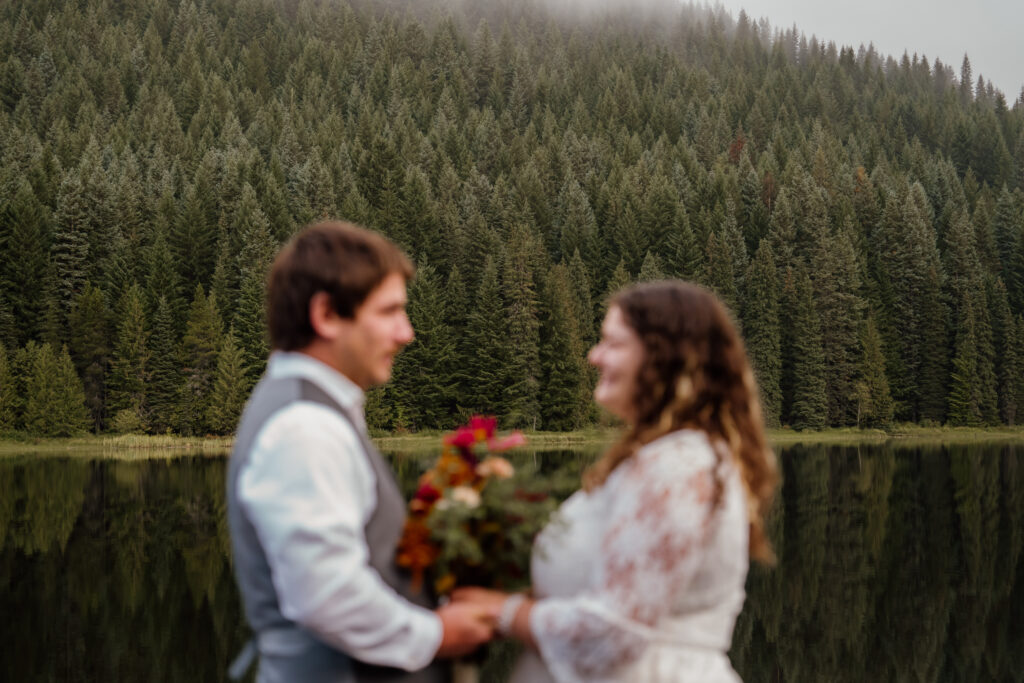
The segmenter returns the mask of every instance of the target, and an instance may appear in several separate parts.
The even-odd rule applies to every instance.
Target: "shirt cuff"
[[[405,669],[409,671],[415,671],[426,667],[434,660],[441,645],[443,634],[443,627],[440,617],[433,611],[421,608],[416,608],[411,615],[411,625],[413,632],[417,634],[410,651],[408,663]]]

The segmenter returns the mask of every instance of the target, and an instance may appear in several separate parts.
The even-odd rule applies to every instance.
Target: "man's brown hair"
[[[395,245],[380,235],[346,222],[327,221],[310,225],[292,238],[277,255],[270,272],[267,291],[267,316],[271,345],[275,349],[288,351],[302,349],[314,340],[315,334],[309,319],[309,303],[315,293],[326,292],[335,311],[342,317],[351,318],[369,295],[388,276],[396,272],[408,280],[415,273],[411,262]]]

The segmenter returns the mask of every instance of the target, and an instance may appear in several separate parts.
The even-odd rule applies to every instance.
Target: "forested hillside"
[[[771,423],[806,428],[905,421],[975,425],[1020,422],[1024,407],[1024,101],[1009,102],[965,62],[958,69],[917,56],[891,57],[835,45],[707,8],[649,1],[639,9],[552,13],[529,0],[456,4],[298,0],[13,0],[0,8],[0,429],[49,435],[92,429],[228,433],[266,360],[262,287],[274,250],[299,227],[320,217],[343,217],[379,230],[403,245],[419,266],[409,306],[418,339],[398,358],[392,384],[369,395],[369,422],[382,429],[448,428],[470,411],[497,413],[504,425],[566,430],[596,421],[584,351],[594,342],[607,293],[630,281],[677,277],[703,282],[730,304],[746,338]]]

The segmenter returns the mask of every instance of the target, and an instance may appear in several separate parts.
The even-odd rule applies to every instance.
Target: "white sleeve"
[[[544,663],[558,683],[620,680],[621,669],[639,658],[649,644],[653,630],[660,618],[669,613],[692,579],[700,561],[706,530],[712,511],[713,478],[710,469],[696,469],[677,453],[670,457],[649,457],[633,463],[605,486],[613,486],[607,525],[591,587],[574,597],[540,599],[530,615],[530,627]]]
[[[333,411],[313,403],[296,403],[271,418],[258,435],[249,461],[239,476],[238,499],[255,529],[269,563],[282,614],[333,647],[367,663],[416,670],[430,664],[440,645],[443,630],[439,618],[431,611],[409,603],[384,582],[370,565],[364,529],[375,503],[375,480],[351,426]]]

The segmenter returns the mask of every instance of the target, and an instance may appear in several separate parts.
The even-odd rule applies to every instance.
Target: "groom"
[[[333,683],[360,681],[440,682],[446,671],[435,659],[467,654],[492,636],[492,627],[481,609],[451,604],[434,610],[429,596],[414,589],[392,560],[405,518],[405,504],[389,467],[368,439],[363,411],[364,390],[389,380],[395,355],[414,338],[406,312],[406,283],[413,273],[412,265],[395,245],[378,235],[349,224],[329,222],[312,225],[294,237],[277,256],[269,276],[267,313],[272,351],[266,371],[244,410],[228,468],[228,515],[236,575],[253,640],[232,667],[232,676],[242,676],[258,653],[260,683],[294,682]]]

